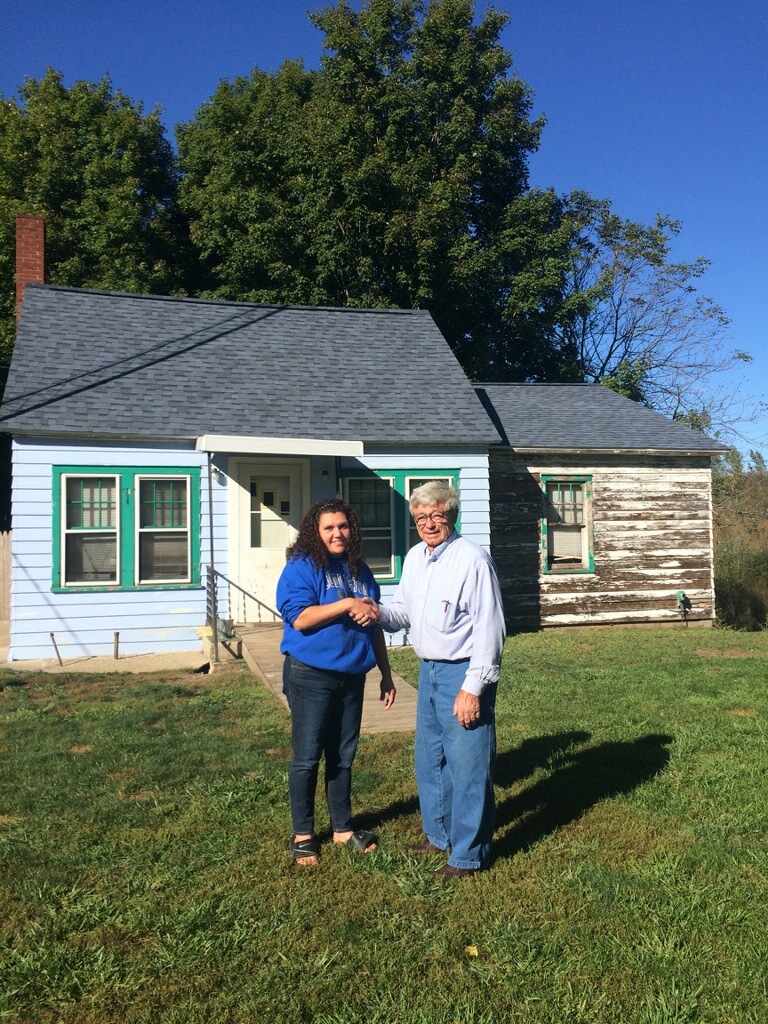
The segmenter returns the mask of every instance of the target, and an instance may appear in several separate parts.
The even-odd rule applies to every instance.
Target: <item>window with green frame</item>
[[[594,562],[592,524],[592,480],[590,476],[551,476],[545,475],[541,477],[544,505],[541,528],[542,570],[548,573],[579,572],[594,572]]]
[[[78,467],[53,468],[53,589],[122,589],[200,586],[200,474],[197,468]]]
[[[415,471],[411,470],[365,470],[344,473],[343,481],[345,499],[357,510],[363,534],[365,558],[377,578],[383,581],[399,580],[401,573],[403,560],[407,552],[419,539],[410,515],[408,503],[413,490],[429,481],[438,480],[448,482],[458,490],[459,474],[456,470]]]

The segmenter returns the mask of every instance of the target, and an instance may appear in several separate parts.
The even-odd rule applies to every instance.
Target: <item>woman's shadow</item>
[[[592,807],[604,799],[629,792],[663,772],[670,758],[668,747],[674,737],[663,734],[649,734],[630,741],[606,742],[594,747],[583,747],[591,737],[589,733],[574,731],[525,740],[519,747],[502,753],[497,757],[495,779],[498,789],[509,789],[543,768],[550,773],[514,795],[498,802],[494,857],[508,857],[527,850],[534,844],[563,826],[580,818]]]

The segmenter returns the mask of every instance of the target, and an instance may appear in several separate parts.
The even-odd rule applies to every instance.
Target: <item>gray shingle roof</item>
[[[474,387],[506,444],[518,450],[645,450],[711,453],[728,450],[727,446],[597,384],[482,384]]]
[[[28,285],[0,419],[0,430],[16,433],[176,438],[213,434],[353,440],[375,443],[488,443],[499,439],[466,377],[428,312],[290,307],[172,298]]]

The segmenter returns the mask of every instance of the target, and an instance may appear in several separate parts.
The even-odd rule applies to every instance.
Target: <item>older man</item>
[[[417,708],[415,767],[425,841],[410,850],[415,853],[451,852],[447,863],[435,873],[446,877],[470,876],[489,866],[495,810],[492,776],[495,756],[495,699],[505,633],[503,607],[494,563],[487,552],[455,531],[459,508],[458,492],[443,482],[432,481],[413,491],[409,507],[422,542],[411,549],[405,559],[401,580],[390,603],[381,608],[380,624],[391,633],[406,628],[421,663]]]

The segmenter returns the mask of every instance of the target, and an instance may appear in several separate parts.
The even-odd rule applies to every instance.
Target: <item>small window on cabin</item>
[[[590,520],[590,488],[588,479],[577,479],[544,480],[545,496],[545,515],[543,525],[543,548],[545,556],[545,570],[551,572],[592,571],[593,565]]]

